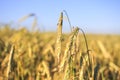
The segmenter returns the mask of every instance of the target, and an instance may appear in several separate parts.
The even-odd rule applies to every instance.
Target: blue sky
[[[30,13],[35,13],[37,16],[40,29],[43,30],[43,26],[46,31],[56,31],[56,28],[60,12],[63,10],[66,10],[69,16],[72,26],[78,26],[82,28],[85,32],[90,33],[105,33],[116,34],[120,34],[120,0],[0,0],[0,23],[8,23],[12,22],[17,23],[18,19]],[[63,31],[68,32],[66,31],[70,31],[68,23],[66,19],[64,19]],[[24,24],[30,27],[33,19],[32,17],[24,22]]]

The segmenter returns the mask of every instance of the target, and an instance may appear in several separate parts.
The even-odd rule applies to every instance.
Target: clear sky
[[[112,33],[116,34],[120,34],[120,0],[0,0],[0,23],[10,23],[11,21],[15,23],[19,20],[18,19],[30,13],[35,13],[37,16],[39,25],[42,31],[43,27],[48,31],[56,31],[56,28],[60,12],[63,10],[66,10],[68,14],[72,25],[81,27],[85,32],[90,33],[108,33],[112,34]],[[64,19],[64,26],[63,31],[70,31],[69,26],[66,19]],[[32,18],[24,23],[31,25],[32,19],[34,18]]]

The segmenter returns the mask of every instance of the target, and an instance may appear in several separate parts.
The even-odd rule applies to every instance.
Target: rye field
[[[61,13],[59,18],[58,19],[58,23],[56,26],[56,32],[42,32],[37,30],[31,31],[24,27],[18,28],[20,29],[15,29],[11,28],[11,26],[6,24],[6,25],[0,27],[0,80],[120,80],[120,35],[90,34],[85,34],[85,33],[80,27],[74,26],[74,28],[72,28],[70,33],[63,33],[62,31],[63,25],[63,13]]]

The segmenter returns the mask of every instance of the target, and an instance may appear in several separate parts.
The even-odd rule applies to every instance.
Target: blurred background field
[[[52,68],[53,70],[56,64],[55,45],[57,35],[55,34],[58,32],[51,32],[29,31],[25,28],[17,29],[19,30],[11,29],[9,25],[5,25],[5,26],[0,28],[0,79],[4,79],[3,80],[7,78],[6,75],[7,74],[9,57],[12,45],[16,46],[15,47],[14,52],[14,56],[12,64],[12,70],[10,74],[12,78],[12,79],[17,80],[42,80],[46,79],[49,80],[52,75],[53,78],[51,79],[56,80],[62,80],[63,78],[64,73],[62,72],[58,72],[52,73]],[[88,43],[89,49],[94,56],[95,67],[99,64],[100,70],[99,68],[99,72],[101,69],[101,73],[103,73],[102,79],[111,80],[119,80],[120,78],[120,54],[120,35],[116,35],[90,34],[86,34],[87,39]],[[80,49],[79,47],[80,52],[84,53],[86,50],[85,46],[85,42],[82,34],[80,34]],[[69,34],[63,34],[62,47],[62,51],[64,51],[65,47]],[[79,66],[80,57],[77,57],[77,62],[75,66]],[[97,80],[101,79],[99,75],[98,77]],[[101,48],[100,44],[102,44],[102,46]]]

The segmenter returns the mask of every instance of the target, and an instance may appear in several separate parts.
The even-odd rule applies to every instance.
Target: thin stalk
[[[89,64],[89,68],[91,72],[90,77],[92,77],[92,62],[91,62],[89,50],[87,40],[86,36],[84,31],[80,28],[80,30],[83,34],[83,36],[84,38],[87,51]]]
[[[72,32],[72,28],[70,20],[68,15],[66,11],[67,10],[63,10],[63,11],[67,17],[69,25],[70,25],[71,32]]]

